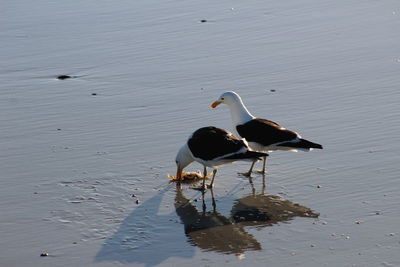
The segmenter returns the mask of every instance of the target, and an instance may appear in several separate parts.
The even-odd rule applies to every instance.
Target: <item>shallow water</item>
[[[21,1],[3,3],[0,15],[0,164],[1,173],[0,265],[10,266],[217,266],[229,264],[237,266],[400,266],[399,189],[400,136],[399,49],[400,4],[396,1],[325,1],[305,0],[293,2],[253,1],[148,1],[144,2],[72,1],[62,3],[42,0],[34,3]],[[167,174],[175,174],[174,158],[178,149],[192,131],[202,126],[213,125],[232,130],[229,112],[225,105],[212,110],[209,105],[225,90],[237,91],[254,115],[270,119],[298,132],[305,138],[324,145],[324,150],[307,153],[273,152],[269,158],[265,186],[261,175],[254,175],[253,184],[236,172],[248,170],[249,163],[237,163],[222,167],[217,175],[213,203],[210,190],[205,194],[204,203],[201,194],[185,185],[179,190],[168,182]],[[289,215],[294,203],[311,212]],[[285,208],[268,210],[272,202]],[[58,75],[71,75],[72,79],[58,80]],[[199,165],[193,164],[188,170],[201,169]],[[42,252],[50,253],[48,257],[39,257]]]

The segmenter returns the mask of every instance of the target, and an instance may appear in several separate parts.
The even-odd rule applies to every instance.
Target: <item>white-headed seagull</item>
[[[247,145],[246,141],[239,139],[226,130],[211,126],[210,126],[197,129],[189,138],[185,144],[181,147],[176,156],[177,172],[176,180],[180,180],[182,177],[182,172],[184,168],[194,161],[198,162],[204,166],[202,190],[205,190],[205,179],[207,175],[207,167],[214,169],[211,183],[208,187],[212,187],[217,169],[218,166],[225,164],[231,163],[238,160],[257,160],[267,155],[267,153],[251,151]]]
[[[234,125],[237,132],[241,137],[246,139],[250,148],[255,151],[264,152],[278,150],[299,151],[297,150],[308,151],[315,149],[322,149],[321,145],[304,139],[296,132],[287,129],[272,121],[255,117],[248,111],[241,98],[236,92],[224,92],[216,101],[211,104],[211,108],[215,108],[220,104],[225,104],[229,107]],[[263,168],[261,173],[265,173],[266,157],[264,155]],[[256,159],[252,164],[249,171],[245,175],[249,176],[251,173]]]

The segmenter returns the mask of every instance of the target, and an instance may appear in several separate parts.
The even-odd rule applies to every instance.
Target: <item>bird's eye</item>
[[[223,96],[221,99],[222,100],[224,100]]]

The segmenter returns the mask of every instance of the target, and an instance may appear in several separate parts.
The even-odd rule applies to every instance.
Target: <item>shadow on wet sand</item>
[[[181,229],[175,221],[177,220],[175,213],[159,215],[159,210],[164,194],[174,187],[168,186],[153,197],[145,201],[136,208],[122,223],[118,230],[110,237],[106,240],[101,249],[95,257],[95,262],[108,261],[112,261],[124,263],[130,263],[145,264],[145,266],[154,266],[159,264],[171,257],[190,258],[194,257],[195,247],[188,247],[185,238],[181,233]]]

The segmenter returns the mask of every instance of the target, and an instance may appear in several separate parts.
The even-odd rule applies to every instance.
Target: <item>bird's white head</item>
[[[225,104],[229,107],[234,125],[235,126],[241,124],[243,124],[255,118],[247,109],[243,103],[241,97],[236,93],[232,91],[228,92],[226,92],[221,95],[218,99],[219,100],[214,101],[211,105],[212,108],[216,108],[219,104]]]
[[[239,95],[236,93],[232,91],[227,91],[229,92],[225,92],[217,99],[219,100],[214,101],[211,105],[212,108],[216,108],[218,105],[222,104],[226,104],[229,106],[238,103],[242,103],[242,101]]]
[[[184,168],[194,161],[193,157],[191,153],[187,144],[186,142],[180,149],[177,154],[175,160],[177,167],[177,172],[176,179],[179,180],[181,179],[183,170]]]

